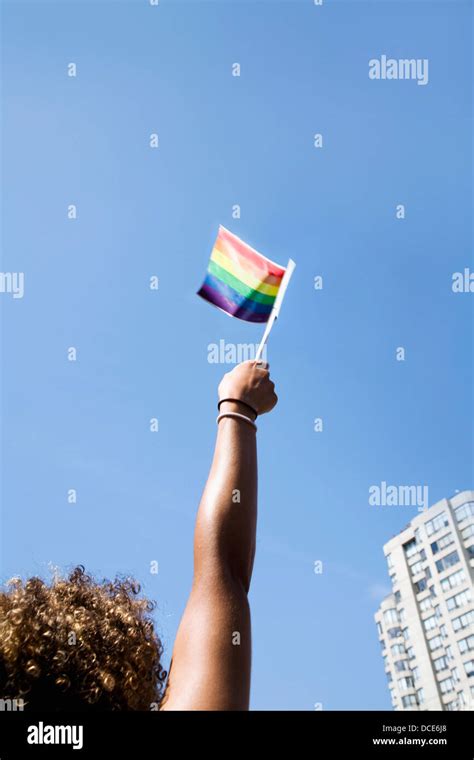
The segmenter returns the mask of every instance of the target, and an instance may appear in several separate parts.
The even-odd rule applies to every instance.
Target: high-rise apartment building
[[[449,499],[444,499],[415,517],[404,530],[384,545],[393,592],[383,600],[375,616],[393,706],[394,710],[468,710],[474,708],[474,615],[473,592],[474,542],[474,491],[464,491]]]

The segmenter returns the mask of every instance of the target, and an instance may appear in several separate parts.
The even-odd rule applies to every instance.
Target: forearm
[[[257,468],[256,431],[247,421],[234,418],[222,418],[218,425],[216,447],[209,477],[199,506],[196,524],[194,548],[194,582],[176,638],[167,689],[162,710],[247,710],[249,702],[251,651],[251,631],[250,612],[247,594],[249,588],[254,558],[257,510]],[[278,400],[268,370],[255,362],[244,362],[225,375],[218,389],[222,412],[238,412],[252,417],[269,412]],[[230,403],[228,399],[240,399]]]
[[[245,421],[229,417],[219,421],[214,457],[207,482],[199,507],[196,524],[194,547],[195,582],[203,578],[227,578],[237,581],[247,592],[250,585],[255,549],[257,511],[257,453],[255,429]],[[226,402],[220,410],[250,414],[234,405]]]

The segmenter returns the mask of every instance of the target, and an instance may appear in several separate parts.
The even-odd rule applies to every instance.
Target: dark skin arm
[[[161,706],[162,710],[247,710],[249,704],[251,657],[251,633],[250,612],[247,595],[250,586],[255,550],[257,511],[257,460],[256,431],[244,419],[224,418],[219,422],[214,457],[206,486],[198,510],[194,541],[194,574],[191,592],[177,633],[167,689]],[[219,387],[219,397],[239,399],[251,405],[260,415],[272,409],[277,400],[267,366],[252,361],[241,364],[225,376]],[[221,412],[234,411],[249,417],[254,417],[247,407],[237,402],[226,402],[221,405]]]

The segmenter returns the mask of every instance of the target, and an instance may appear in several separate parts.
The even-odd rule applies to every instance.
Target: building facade
[[[473,593],[474,543],[474,491],[464,491],[449,499],[444,499],[415,517],[405,529],[384,545],[393,592],[383,600],[375,616],[393,706],[394,710],[474,710],[474,616]]]

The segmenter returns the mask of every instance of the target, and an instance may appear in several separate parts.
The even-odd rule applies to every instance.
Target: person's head
[[[153,710],[162,698],[166,673],[159,664],[163,649],[150,616],[154,604],[139,596],[140,586],[130,579],[96,582],[79,566],[66,578],[55,578],[48,585],[37,577],[24,581],[12,579],[0,593],[0,699],[23,700],[26,710]]]

